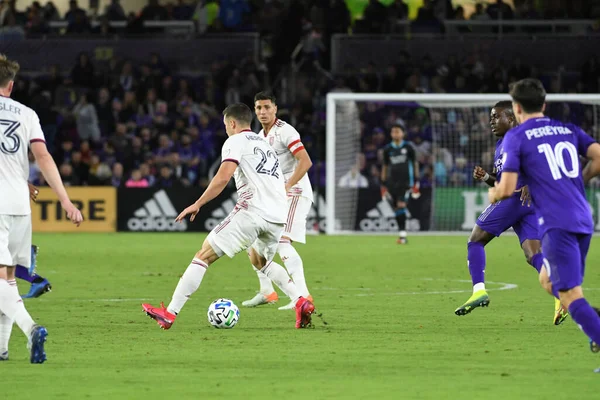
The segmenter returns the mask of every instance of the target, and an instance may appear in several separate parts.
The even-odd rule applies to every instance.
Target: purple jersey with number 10
[[[529,120],[512,129],[505,135],[503,143],[503,172],[517,172],[529,186],[533,204],[537,213],[541,237],[550,229],[559,229],[567,232],[587,234],[593,233],[594,227],[591,211],[586,198],[579,156],[586,156],[588,147],[596,141],[576,126],[544,117]]]

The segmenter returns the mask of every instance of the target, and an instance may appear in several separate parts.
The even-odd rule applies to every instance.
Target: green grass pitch
[[[253,309],[240,308],[240,321],[233,330],[216,330],[207,323],[206,310],[211,301],[222,296],[233,299],[238,304],[254,295],[258,283],[245,254],[223,259],[211,266],[198,292],[188,302],[171,330],[163,331],[141,311],[141,302],[168,303],[173,289],[204,237],[192,234],[36,234],[33,241],[40,246],[39,273],[50,278],[54,290],[38,299],[26,299],[26,306],[34,318],[49,329],[46,364],[29,365],[24,336],[14,327],[9,362],[0,363],[3,380],[2,399],[267,399],[555,399],[599,399],[600,375],[592,371],[600,365],[600,356],[589,351],[586,338],[569,317],[562,326],[552,326],[553,300],[538,285],[536,273],[525,261],[514,235],[496,239],[488,247],[487,280],[491,298],[490,308],[477,309],[465,317],[456,317],[453,310],[469,297],[471,288],[466,261],[466,237],[412,237],[409,246],[397,246],[393,237],[308,237],[308,245],[296,245],[304,260],[306,277],[317,307],[329,324],[325,326],[315,317],[315,329],[294,330],[294,311],[279,311],[276,304]],[[595,238],[590,253],[585,287],[591,303],[600,304],[600,255]],[[20,292],[26,292],[29,286],[20,280]]]

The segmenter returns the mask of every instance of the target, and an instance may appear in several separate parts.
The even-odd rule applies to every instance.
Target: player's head
[[[399,124],[393,124],[391,128],[390,133],[391,137],[394,142],[399,143],[404,139],[405,135],[403,126]]]
[[[248,106],[242,103],[235,103],[226,107],[223,112],[223,121],[226,128],[226,132],[228,136],[236,134],[244,130],[250,129],[253,117],[252,112]]]
[[[257,117],[259,121],[263,126],[267,125],[271,125],[275,121],[276,117],[277,109],[276,99],[274,95],[268,92],[263,91],[256,94],[254,98],[254,109]]]
[[[19,64],[15,61],[9,60],[4,54],[0,54],[0,94],[6,96],[10,96],[13,88],[15,78],[20,68]]]
[[[546,92],[544,86],[538,79],[526,78],[511,84],[509,93],[512,98],[512,107],[518,123],[522,123],[527,115],[543,113],[545,109],[545,102]]]
[[[508,101],[501,101],[495,104],[490,113],[490,126],[493,134],[497,137],[502,137],[511,129],[518,125],[514,114],[512,108],[512,102],[507,100]]]

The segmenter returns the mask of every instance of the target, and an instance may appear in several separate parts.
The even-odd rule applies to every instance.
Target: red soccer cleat
[[[154,307],[150,304],[146,303],[142,304],[143,309],[146,314],[151,318],[157,321],[158,325],[165,330],[169,329],[175,321],[176,315],[169,313],[165,307],[162,301],[159,308]]]
[[[295,324],[296,329],[306,328],[310,326],[312,317],[311,316],[315,309],[313,303],[304,297],[300,297],[295,306],[296,314],[296,326]]]

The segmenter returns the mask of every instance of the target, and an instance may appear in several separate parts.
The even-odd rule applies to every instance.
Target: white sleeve
[[[239,135],[235,135],[235,136],[228,138],[224,144],[222,150],[221,158],[221,162],[229,161],[234,162],[239,166],[242,156],[242,142],[240,139]]]
[[[29,143],[40,142],[45,142],[45,137],[41,127],[39,118],[36,112],[30,109],[30,114],[28,130],[27,134]]]
[[[281,137],[284,143],[289,150],[294,155],[298,152],[304,149],[304,146],[302,142],[299,134],[295,128],[288,124],[283,130]]]

